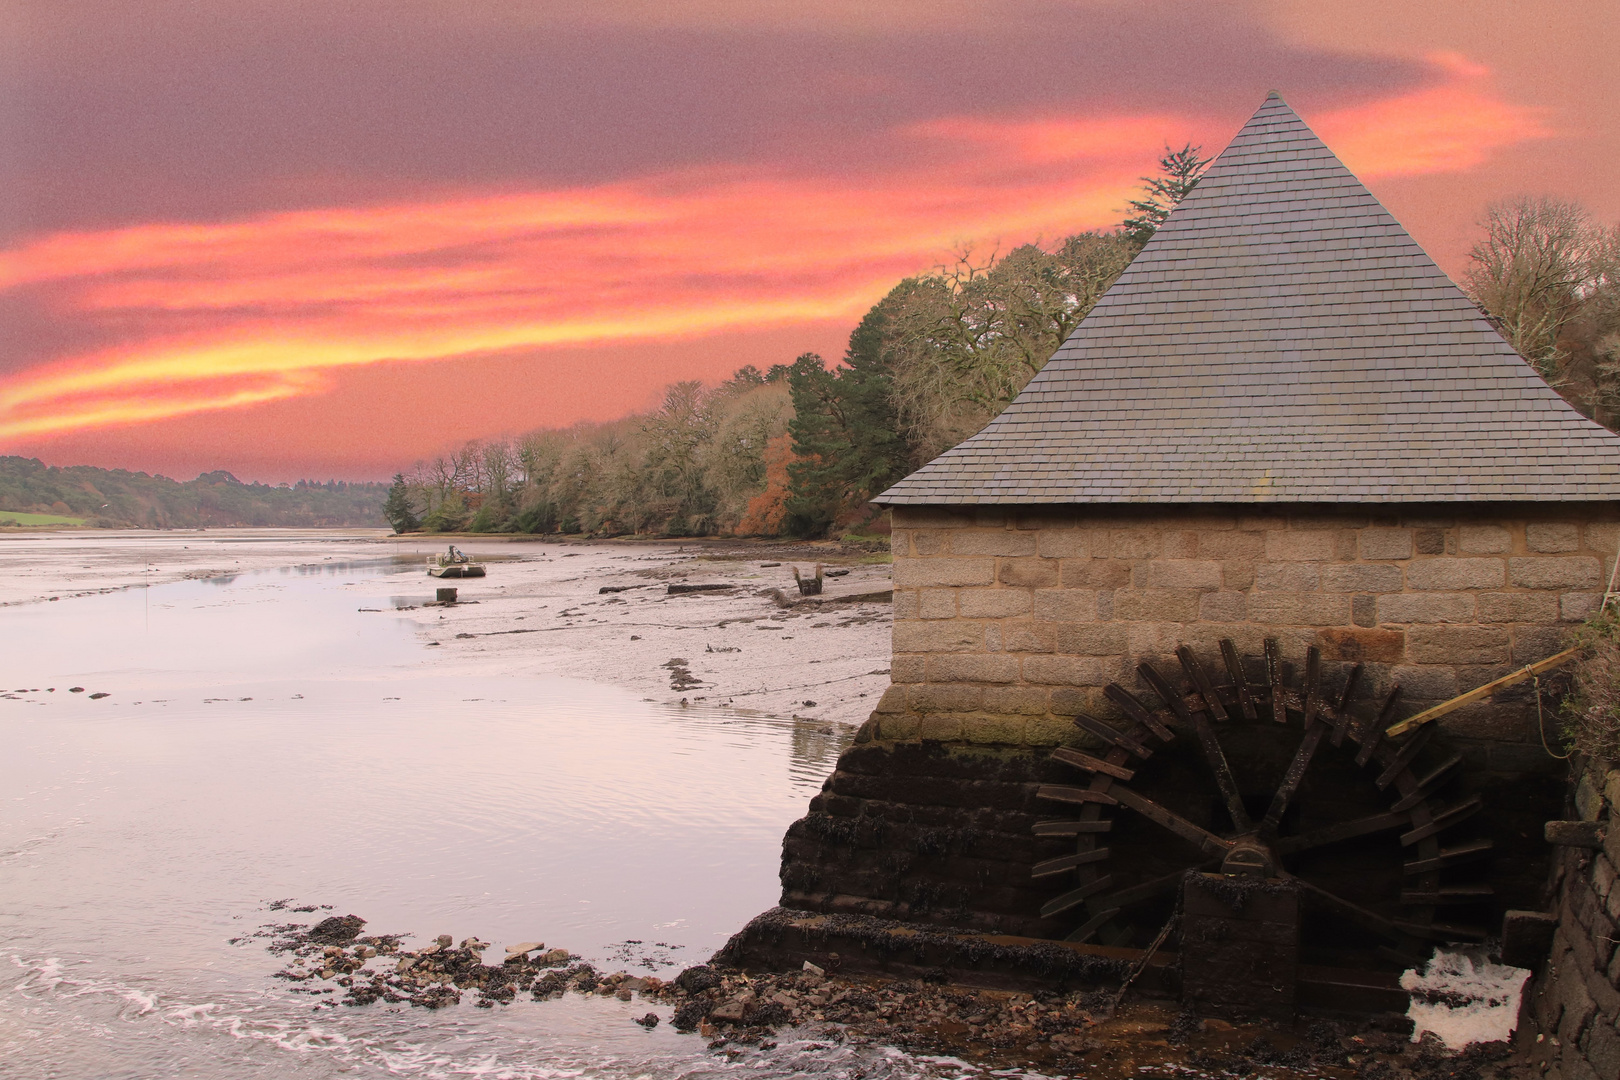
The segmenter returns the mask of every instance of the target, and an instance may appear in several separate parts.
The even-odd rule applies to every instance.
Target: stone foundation
[[[1557,921],[1551,954],[1538,972],[1532,999],[1535,1019],[1545,1036],[1534,1052],[1547,1066],[1549,1080],[1609,1080],[1620,1075],[1620,948],[1620,883],[1620,772],[1605,762],[1593,761],[1580,771],[1570,809],[1577,819],[1599,825],[1578,843],[1559,847],[1554,873]]]

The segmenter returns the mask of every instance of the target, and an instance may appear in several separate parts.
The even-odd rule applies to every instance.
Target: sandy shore
[[[891,603],[878,598],[889,589],[889,566],[871,556],[841,554],[836,545],[535,541],[531,539],[472,538],[456,541],[469,555],[490,560],[487,578],[447,582],[416,574],[364,579],[353,586],[358,608],[410,618],[425,646],[421,664],[479,675],[563,675],[626,687],[651,700],[726,705],[773,715],[811,717],[849,724],[862,723],[889,681]],[[9,533],[0,537],[0,606],[47,602],[114,590],[291,566],[397,559],[416,566],[447,541],[352,530],[245,530]],[[791,567],[809,573],[818,560],[842,574],[828,578],[821,601],[800,602]],[[427,600],[441,584],[456,586],[462,604],[396,608],[401,593]],[[671,585],[729,585],[726,590],[670,593]]]

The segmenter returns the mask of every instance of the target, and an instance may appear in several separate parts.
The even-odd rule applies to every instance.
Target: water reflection
[[[732,1061],[708,1055],[698,1040],[629,1023],[647,1004],[604,1001],[525,1002],[493,1012],[458,1006],[436,1014],[382,1007],[318,1012],[267,976],[277,966],[244,931],[284,917],[266,902],[290,897],[367,917],[374,932],[477,935],[496,944],[543,939],[601,961],[633,959],[661,971],[703,959],[746,920],[775,902],[781,837],[829,772],[849,732],[829,723],[651,704],[615,689],[567,679],[458,678],[421,665],[422,650],[405,622],[362,612],[350,583],[400,572],[381,560],[189,582],[11,610],[0,621],[0,642],[16,684],[41,688],[0,700],[0,789],[9,795],[0,830],[0,960],[14,969],[0,991],[0,1054],[17,1075],[242,1076],[705,1076],[747,1068],[749,1075],[920,1075],[936,1068],[899,1056],[785,1039],[777,1052]],[[102,700],[65,692],[72,684],[115,691]],[[657,951],[625,953],[629,941],[662,943]]]

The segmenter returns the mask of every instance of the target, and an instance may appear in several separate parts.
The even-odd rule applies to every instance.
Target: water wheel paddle
[[[1452,881],[1458,867],[1467,876],[1491,850],[1490,839],[1442,845],[1445,835],[1483,808],[1478,796],[1441,806],[1436,799],[1462,763],[1459,754],[1416,768],[1434,733],[1430,725],[1399,741],[1383,737],[1401,694],[1396,685],[1379,702],[1356,705],[1363,667],[1352,665],[1334,693],[1325,686],[1320,653],[1310,647],[1297,687],[1285,686],[1285,665],[1276,640],[1266,640],[1263,656],[1244,663],[1230,640],[1222,640],[1216,677],[1185,645],[1176,650],[1181,670],[1171,675],[1146,662],[1139,664],[1140,694],[1114,683],[1104,690],[1124,719],[1113,724],[1082,714],[1074,722],[1102,745],[1090,752],[1060,747],[1051,758],[1079,774],[1076,784],[1042,784],[1036,796],[1071,808],[1072,815],[1036,823],[1036,836],[1075,838],[1075,851],[1034,865],[1033,877],[1069,878],[1069,886],[1042,907],[1041,917],[1075,923],[1065,940],[1128,944],[1161,925],[1188,870],[1295,879],[1310,915],[1303,932],[1324,960],[1348,963],[1346,938],[1359,932],[1362,949],[1390,958],[1421,958],[1435,942],[1484,939],[1482,909],[1494,901],[1489,884]]]

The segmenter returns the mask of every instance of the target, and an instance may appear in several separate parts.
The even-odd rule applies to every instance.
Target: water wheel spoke
[[[1374,912],[1344,899],[1331,892],[1302,879],[1296,878],[1303,892],[1327,909],[1389,939],[1399,941],[1405,933],[1409,933],[1401,925]]]
[[[1138,666],[1138,672],[1183,721],[1193,727],[1230,813],[1240,832],[1247,832],[1253,827],[1243,805],[1241,796],[1207,714],[1202,711],[1190,711],[1185,702],[1151,664],[1144,662]],[[1184,666],[1190,656],[1190,651],[1182,648]]]
[[[1035,823],[1032,830],[1033,835],[1037,837],[1060,837],[1111,832],[1113,822],[1103,819],[1088,821],[1065,819],[1039,821]]]
[[[1174,734],[1169,727],[1156,717],[1148,707],[1128,691],[1117,683],[1110,683],[1104,689],[1105,696],[1116,703],[1130,717],[1150,730],[1162,741],[1168,742],[1174,738]]]
[[[1191,714],[1182,695],[1174,690],[1163,676],[1149,663],[1143,662],[1136,667],[1138,674],[1155,692],[1170,711],[1185,724],[1191,724]]]
[[[1072,943],[1086,943],[1096,932],[1119,912],[1119,908],[1100,911],[1093,915],[1079,927],[1062,940]]]
[[[1104,805],[1115,805],[1117,801],[1114,796],[1106,792],[1085,788],[1062,785],[1040,785],[1035,793],[1037,798],[1054,801],[1081,804],[1088,803],[1096,803]]]
[[[1480,811],[1484,807],[1481,796],[1475,795],[1460,803],[1435,813],[1430,821],[1417,827],[1401,836],[1400,841],[1404,848],[1427,838],[1432,837]]]
[[[1226,721],[1230,719],[1224,705],[1220,700],[1211,681],[1201,665],[1188,647],[1184,645],[1177,648],[1177,655],[1185,672],[1204,701],[1208,712],[1217,720]]]
[[[1495,897],[1494,889],[1490,885],[1478,884],[1472,885],[1449,886],[1433,890],[1403,890],[1400,901],[1404,906],[1429,906],[1491,902]]]
[[[1357,734],[1361,745],[1354,762],[1358,767],[1364,767],[1369,763],[1380,744],[1389,720],[1393,713],[1401,692],[1400,684],[1394,684],[1391,689],[1370,729],[1364,729]]]
[[[1032,869],[1031,877],[1036,878],[1048,876],[1085,865],[1104,861],[1110,856],[1110,848],[1103,847],[1046,860],[1035,865]]]
[[[1088,906],[1094,909],[1117,909],[1172,892],[1179,887],[1188,870],[1207,870],[1219,864],[1216,860],[1209,860],[1183,870],[1179,870],[1097,898]]]
[[[1407,875],[1416,875],[1434,872],[1450,866],[1487,857],[1494,848],[1494,840],[1487,838],[1468,843],[1442,849],[1435,856],[1406,862],[1403,866],[1403,873]]]
[[[1221,639],[1219,645],[1223,661],[1236,694],[1240,709],[1245,719],[1256,720],[1258,715],[1250,689],[1234,644],[1231,639]]]
[[[1143,760],[1151,757],[1153,751],[1136,740],[1101,721],[1082,714],[1074,717],[1075,724],[1084,730],[1112,746],[1122,749]]]
[[[1351,727],[1348,712],[1349,705],[1363,673],[1363,665],[1357,662],[1351,669],[1347,677],[1346,683],[1335,709],[1336,714],[1332,742],[1333,747],[1341,746]]]
[[[1262,831],[1269,835],[1274,835],[1283,815],[1304,777],[1326,731],[1325,726],[1317,720],[1320,678],[1320,652],[1312,646],[1307,655],[1305,706],[1305,734],[1275,794],[1262,823]]]
[[[1283,815],[1297,790],[1327,730],[1327,726],[1319,722],[1308,728],[1278,788],[1262,823],[1262,832],[1274,835]]]
[[[1402,744],[1384,770],[1375,780],[1376,787],[1381,791],[1386,789],[1402,771],[1406,770],[1425,747],[1436,728],[1431,725],[1421,729]]]
[[[1272,720],[1277,723],[1286,723],[1286,705],[1284,694],[1280,648],[1276,639],[1267,637],[1264,642],[1264,662],[1263,666],[1265,683],[1269,691],[1268,698]]]
[[[1410,809],[1431,796],[1435,790],[1442,784],[1451,771],[1460,765],[1463,760],[1461,753],[1453,755],[1423,777],[1416,780],[1414,789],[1392,805],[1391,809],[1397,811]]]
[[[1058,748],[1052,752],[1052,758],[1089,772],[1104,774],[1128,782],[1135,775],[1134,771],[1068,748]]]
[[[1295,854],[1346,840],[1406,826],[1411,823],[1411,814],[1391,812],[1370,815],[1292,836],[1280,838],[1274,846],[1279,855]]]
[[[1113,886],[1113,876],[1105,875],[1066,893],[1050,901],[1040,909],[1040,918],[1050,918],[1079,905],[1090,897]]]
[[[1122,786],[1116,786],[1112,793],[1119,804],[1128,807],[1171,832],[1193,843],[1208,854],[1223,855],[1232,847],[1232,843],[1199,826],[1150,799]]]
[[[1463,940],[1474,941],[1483,941],[1487,936],[1485,932],[1475,927],[1435,922],[1417,922],[1398,920],[1393,923],[1401,932],[1429,940],[1443,942]]]

